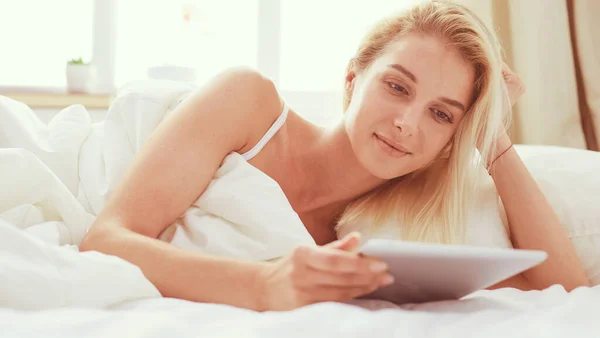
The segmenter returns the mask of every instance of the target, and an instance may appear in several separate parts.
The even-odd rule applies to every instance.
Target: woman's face
[[[356,156],[366,169],[379,178],[390,179],[407,174],[427,165],[448,145],[471,102],[474,89],[475,73],[473,67],[465,61],[457,51],[445,45],[443,41],[435,37],[417,34],[409,34],[387,46],[383,54],[377,59],[363,72],[357,75],[349,73],[346,80],[346,94],[351,100],[346,112],[345,125]]]

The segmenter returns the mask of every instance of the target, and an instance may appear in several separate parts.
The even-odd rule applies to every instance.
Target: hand
[[[525,86],[521,79],[517,74],[512,71],[506,63],[503,63],[503,69],[502,71],[505,83],[506,84],[511,106],[513,106],[520,97],[524,94],[525,90]],[[490,162],[497,156],[510,147],[512,143],[503,125],[498,133],[496,141],[496,147],[493,151],[492,156]],[[490,164],[488,163],[487,167],[489,168]]]
[[[520,97],[524,94],[525,90],[525,86],[519,76],[510,69],[506,63],[503,63],[503,69],[502,71],[505,83],[506,83],[507,89],[509,95],[510,101],[512,107]]]
[[[381,286],[392,284],[393,279],[387,272],[386,264],[378,260],[365,257],[360,254],[353,252],[358,247],[359,237],[355,234],[350,234],[342,239],[321,247],[313,247],[303,246],[296,249],[289,255],[278,261],[267,266],[261,275],[264,299],[264,303],[261,307],[267,310],[289,310],[314,303],[326,301],[346,301],[372,292]]]
[[[516,102],[525,92],[525,86],[520,77],[510,69],[508,65],[504,62],[503,63],[502,73],[507,89],[511,106],[513,106]],[[504,126],[501,126],[496,139],[496,148],[493,150],[492,157],[489,161],[493,161],[494,154],[499,154],[512,144]],[[481,145],[480,147],[481,140],[477,140],[477,149],[481,150]],[[488,163],[485,167],[489,167]]]

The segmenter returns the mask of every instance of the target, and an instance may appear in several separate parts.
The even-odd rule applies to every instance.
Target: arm
[[[502,286],[510,286],[522,289],[543,289],[555,284],[560,284],[570,291],[577,287],[590,285],[579,259],[565,231],[551,206],[513,147],[512,148],[494,162],[490,170],[491,174],[505,209],[509,223],[511,238],[514,247],[524,249],[534,249],[546,251],[548,255],[547,261],[525,272],[502,283]],[[498,141],[497,154],[499,154],[510,146],[511,142],[507,135],[503,134]]]
[[[512,287],[523,290],[542,289],[559,283],[569,291],[579,286],[589,286],[590,284],[567,234],[546,198],[520,158],[515,150],[512,148],[493,162],[490,172],[507,214],[512,243],[515,248],[544,250],[548,253],[548,259],[540,265],[495,285],[489,288]],[[516,74],[504,63],[503,68],[503,74],[511,104],[514,104],[525,91],[525,86],[517,74]],[[504,129],[497,143],[495,154],[500,154],[511,146],[511,141]]]
[[[282,104],[272,83],[255,72],[247,70],[232,70],[220,75],[179,105],[173,113],[161,123],[147,140],[80,245],[80,251],[94,250],[120,257],[140,267],[145,276],[153,283],[164,296],[197,301],[224,303],[247,308],[257,308],[260,295],[257,288],[256,279],[264,263],[252,263],[214,257],[185,251],[156,239],[159,234],[188,208],[206,188],[225,156],[233,151],[245,152],[256,142],[280,112]]]
[[[285,257],[273,263],[236,260],[187,251],[156,239],[159,234],[188,208],[205,189],[225,156],[233,151],[245,152],[255,144],[281,112],[282,104],[272,83],[253,72],[237,70],[224,74],[178,106],[171,116],[160,124],[144,145],[80,245],[80,251],[94,250],[120,257],[136,265],[164,296],[194,301],[226,304],[260,311],[290,309],[321,301],[344,301],[372,292],[380,286],[391,283],[386,267],[352,252],[359,242],[353,235],[321,247],[298,247]]]

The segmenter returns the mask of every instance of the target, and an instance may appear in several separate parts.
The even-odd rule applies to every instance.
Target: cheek
[[[432,160],[439,155],[442,150],[446,147],[452,138],[455,132],[454,128],[448,128],[448,126],[439,125],[433,127],[428,130],[424,131],[423,140],[424,144],[423,151],[423,155],[427,162]]]
[[[359,121],[360,117],[356,108],[351,104],[350,104],[344,115],[344,123],[349,137],[351,141],[354,141],[359,131],[361,125],[361,121]]]
[[[345,123],[350,136],[354,141],[363,142],[365,137],[369,137],[371,132],[372,126],[376,123],[377,115],[377,108],[371,106],[365,101],[358,102],[358,100],[350,104],[346,112],[345,119]]]

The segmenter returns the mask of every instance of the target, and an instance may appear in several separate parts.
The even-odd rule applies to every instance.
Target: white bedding
[[[0,293],[0,305],[17,309],[41,309],[64,306],[101,307],[127,300],[160,296],[135,266],[120,259],[96,253],[78,253],[77,247],[138,150],[156,127],[193,90],[188,85],[164,81],[141,81],[131,83],[122,90],[110,108],[105,120],[93,125],[86,109],[79,105],[73,105],[59,112],[47,125],[41,122],[30,108],[19,102],[0,96],[0,251],[0,280],[4,283]],[[260,260],[268,260],[283,256],[297,245],[316,245],[276,182],[249,164],[239,154],[233,153],[227,156],[202,195],[168,228],[169,233],[159,238],[186,249],[224,256]]]
[[[215,304],[202,304],[167,298],[133,301],[102,310],[69,308],[33,312],[23,312],[7,309],[0,309],[0,319],[3,337],[127,337],[277,337],[362,337],[366,338],[381,337],[489,337],[510,338],[525,337],[530,338],[599,337],[600,287],[578,289],[568,294],[561,288],[556,286],[543,291],[522,292],[512,289],[479,292],[464,300],[395,307],[387,303],[362,301],[356,304],[324,303],[311,305],[294,311],[261,313]]]
[[[34,113],[23,104],[0,97],[0,321],[0,337],[78,336],[179,337],[307,337],[371,337],[375,335],[406,337],[563,337],[569,335],[580,337],[599,337],[600,287],[582,288],[569,293],[556,286],[540,292],[523,292],[512,289],[478,292],[462,300],[397,307],[388,303],[362,300],[344,304],[317,304],[286,313],[260,313],[214,304],[202,304],[163,298],[137,267],[119,258],[92,252],[79,253],[77,247],[129,160],[162,116],[190,88],[176,87],[169,91],[148,87],[147,93],[152,100],[130,101],[145,104],[135,107],[113,107],[113,111],[130,112],[113,114],[108,126],[90,123],[89,115],[82,106],[74,106],[64,110],[47,126],[36,120]],[[249,235],[241,225],[230,220],[230,231],[248,234],[241,242],[260,259],[276,256],[298,243],[309,243],[309,238],[296,228],[264,243],[258,241],[264,234]],[[199,201],[189,217],[182,219],[180,225],[193,226],[198,218],[204,217],[210,206]],[[284,217],[275,212],[276,218],[260,218],[260,224],[268,223]],[[226,247],[212,248],[206,247],[202,249],[230,253]],[[289,224],[298,225],[294,214],[289,214]],[[287,206],[283,202],[277,206],[285,215]],[[198,229],[199,234],[208,236],[210,232]],[[243,220],[255,215],[249,211]]]

